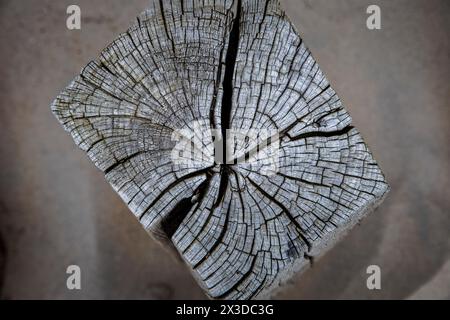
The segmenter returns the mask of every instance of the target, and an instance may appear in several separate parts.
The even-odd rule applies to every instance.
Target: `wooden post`
[[[153,1],[149,9],[140,15],[130,29],[105,49],[97,59],[89,63],[52,104],[52,111],[80,148],[84,150],[151,235],[166,244],[175,247],[209,296],[218,299],[246,299],[267,297],[295,272],[302,269],[336,242],[338,238],[377,205],[389,189],[383,175],[334,91],[277,0],[230,0],[174,1]],[[216,154],[221,154],[226,161],[217,161]],[[229,132],[236,133],[229,140]],[[257,134],[249,138],[249,131]]]

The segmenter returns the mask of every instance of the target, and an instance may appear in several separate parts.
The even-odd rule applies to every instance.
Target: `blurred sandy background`
[[[48,108],[52,100],[84,66],[133,21],[134,17],[145,8],[148,0],[42,1],[0,0],[0,166],[0,296],[5,299],[114,298],[118,299],[205,298],[186,268],[152,241],[105,180],[59,125]],[[353,117],[355,126],[360,130],[386,175],[392,190],[385,202],[310,270],[295,279],[276,297],[294,299],[359,299],[450,298],[450,185],[449,181],[450,93],[450,1],[444,0],[285,0],[285,7],[310,49]],[[67,5],[78,3],[82,10],[82,31],[68,31],[65,25]],[[365,26],[368,4],[378,4],[382,10],[382,31],[369,31]],[[372,264],[380,265],[382,272],[382,291],[369,291],[366,287],[366,267]],[[82,268],[82,291],[66,290],[66,266],[76,264]]]

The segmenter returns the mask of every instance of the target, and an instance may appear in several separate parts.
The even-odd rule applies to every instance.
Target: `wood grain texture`
[[[277,1],[244,0],[240,1],[175,1],[153,1],[149,9],[138,17],[136,23],[103,51],[98,59],[88,64],[81,73],[54,101],[51,108],[59,121],[105,176],[149,233],[162,242],[175,247],[209,296],[218,299],[246,299],[267,297],[295,272],[309,265],[313,258],[321,255],[346,231],[378,204],[389,189],[380,170],[336,94]],[[271,130],[278,132],[280,137],[280,157],[276,174],[267,175],[260,164],[224,164],[208,161],[174,162],[171,157],[175,144],[172,138],[173,132],[191,132],[195,123],[201,123],[220,132],[224,141],[227,129],[246,131]],[[223,143],[224,154],[246,153],[255,147]],[[203,152],[214,142],[209,138],[200,140],[195,146]]]

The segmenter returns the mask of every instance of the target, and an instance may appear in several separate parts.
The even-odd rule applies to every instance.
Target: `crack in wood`
[[[235,70],[235,65],[238,51],[240,30],[241,8],[241,0],[237,0],[237,11],[236,16],[232,23],[232,28],[229,36],[227,52],[225,62],[225,72],[223,82],[223,96],[221,108],[221,121],[222,145],[223,149],[222,153],[224,158],[224,164],[228,163],[228,147],[227,131],[230,127],[230,117],[232,108],[233,86],[233,77]]]
[[[265,191],[255,182],[250,178],[248,177],[248,181],[265,197],[269,199],[275,203],[278,207],[280,207],[292,223],[299,231],[299,235],[301,238],[305,243],[308,249],[308,252],[311,251],[312,246],[310,240],[307,239],[305,235],[306,233],[305,229],[296,221],[296,219],[283,204],[270,195]]]
[[[182,222],[194,206],[203,199],[208,188],[210,181],[209,175],[206,180],[196,189],[193,196],[191,197],[184,198],[176,204],[174,208],[162,219],[161,223],[161,227],[167,237],[167,239],[171,239],[174,234],[179,227]]]

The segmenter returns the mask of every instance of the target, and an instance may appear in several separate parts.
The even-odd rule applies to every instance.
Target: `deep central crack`
[[[227,139],[227,131],[230,127],[230,117],[232,108],[233,86],[233,79],[237,54],[239,45],[240,28],[241,10],[241,0],[239,0],[237,4],[237,9],[236,18],[234,19],[228,42],[228,48],[225,61],[225,72],[223,82],[223,95],[221,109],[221,129],[223,162],[226,166],[228,160]]]
[[[228,42],[228,48],[225,60],[225,71],[223,81],[223,93],[221,113],[221,134],[222,160],[220,173],[221,177],[219,191],[214,207],[218,207],[223,199],[228,185],[229,169],[227,166],[228,153],[227,146],[227,131],[230,127],[230,116],[232,108],[233,86],[233,79],[237,54],[239,45],[241,9],[241,0],[237,1],[237,11],[236,16],[233,22]],[[192,197],[184,198],[178,202],[162,221],[161,227],[168,239],[170,239],[196,203],[200,203],[208,188],[212,175],[207,174],[206,179],[196,191]]]

